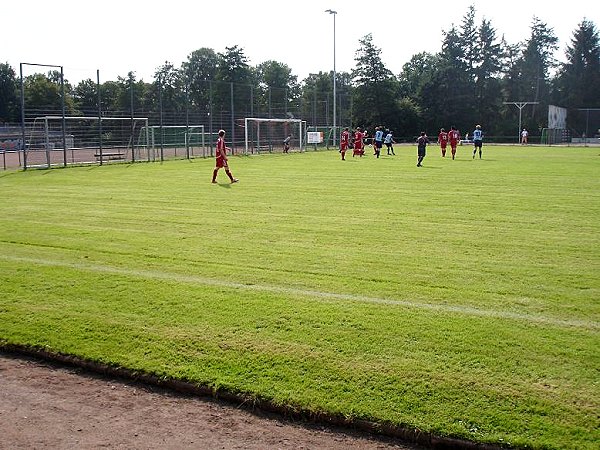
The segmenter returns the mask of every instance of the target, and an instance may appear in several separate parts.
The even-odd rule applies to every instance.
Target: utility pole
[[[522,110],[526,105],[533,104],[531,105],[539,104],[539,102],[535,101],[537,102],[502,102],[505,104],[511,104],[516,106],[519,110],[519,121],[517,137],[517,142],[520,142],[520,135],[522,127]]]

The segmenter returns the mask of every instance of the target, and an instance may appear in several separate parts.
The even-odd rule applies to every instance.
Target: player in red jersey
[[[456,152],[456,148],[460,139],[460,134],[458,130],[453,126],[452,126],[450,131],[448,133],[448,139],[450,143],[451,149],[452,158],[454,161]]]
[[[354,135],[354,145],[353,156],[358,155],[362,157],[364,154],[364,142],[363,144],[364,135],[362,132],[360,127],[357,127],[356,131]]]
[[[448,134],[443,127],[442,127],[438,136],[438,143],[440,144],[442,157],[445,157],[447,144],[448,142]]]
[[[340,141],[340,151],[342,160],[345,160],[345,154],[349,144],[349,130],[347,126],[342,132],[341,134]]]
[[[216,179],[218,172],[220,168],[224,168],[227,175],[230,179],[231,183],[235,183],[239,181],[238,179],[233,177],[229,169],[228,164],[228,159],[226,153],[232,149],[226,147],[225,142],[225,131],[221,129],[218,133],[217,145],[216,154],[216,166],[213,172],[212,183],[216,183]]]

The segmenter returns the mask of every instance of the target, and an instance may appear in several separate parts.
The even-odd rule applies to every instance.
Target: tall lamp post
[[[522,110],[525,106],[530,105],[535,105],[540,103],[538,102],[504,102],[502,103],[506,105],[510,104],[515,105],[519,110],[519,125],[517,137],[517,142],[520,142],[520,134],[522,130]]]
[[[328,9],[324,11],[334,16],[333,17],[333,79],[333,140],[333,146],[336,147],[336,139],[337,135],[336,128],[336,69],[336,26],[335,18],[336,20],[337,11]]]

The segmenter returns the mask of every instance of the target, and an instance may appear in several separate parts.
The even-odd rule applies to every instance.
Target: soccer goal
[[[158,156],[162,159],[169,156],[174,157],[203,157],[207,156],[207,150],[205,129],[204,125],[170,125],[166,126],[155,125],[147,127],[147,133],[140,133],[140,139],[147,137],[150,159],[155,160]]]
[[[300,119],[279,119],[257,118],[245,118],[245,154],[251,154],[265,152],[273,152],[304,151],[305,144],[306,122]]]
[[[543,128],[542,130],[540,142],[544,145],[553,145],[558,144],[569,143],[571,139],[570,133],[568,129],[562,128]]]
[[[136,146],[139,134],[148,124],[148,118],[135,117],[58,116],[44,116],[35,118],[32,124],[27,127],[25,151],[24,155],[25,167],[61,165],[122,160],[138,160],[144,152],[145,147]]]

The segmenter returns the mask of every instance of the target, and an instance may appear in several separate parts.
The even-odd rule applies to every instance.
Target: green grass
[[[0,173],[4,201],[0,205],[0,343],[33,346],[162,376],[174,377],[267,400],[279,405],[414,428],[439,435],[520,447],[574,449],[597,449],[600,402],[600,160],[598,148],[484,147],[484,160],[472,160],[470,147],[459,147],[458,160],[442,159],[432,145],[422,168],[416,168],[416,148],[400,146],[397,157],[340,159],[337,152],[231,158],[232,172],[242,181],[230,186],[221,172],[218,186],[210,183],[213,159]]]

